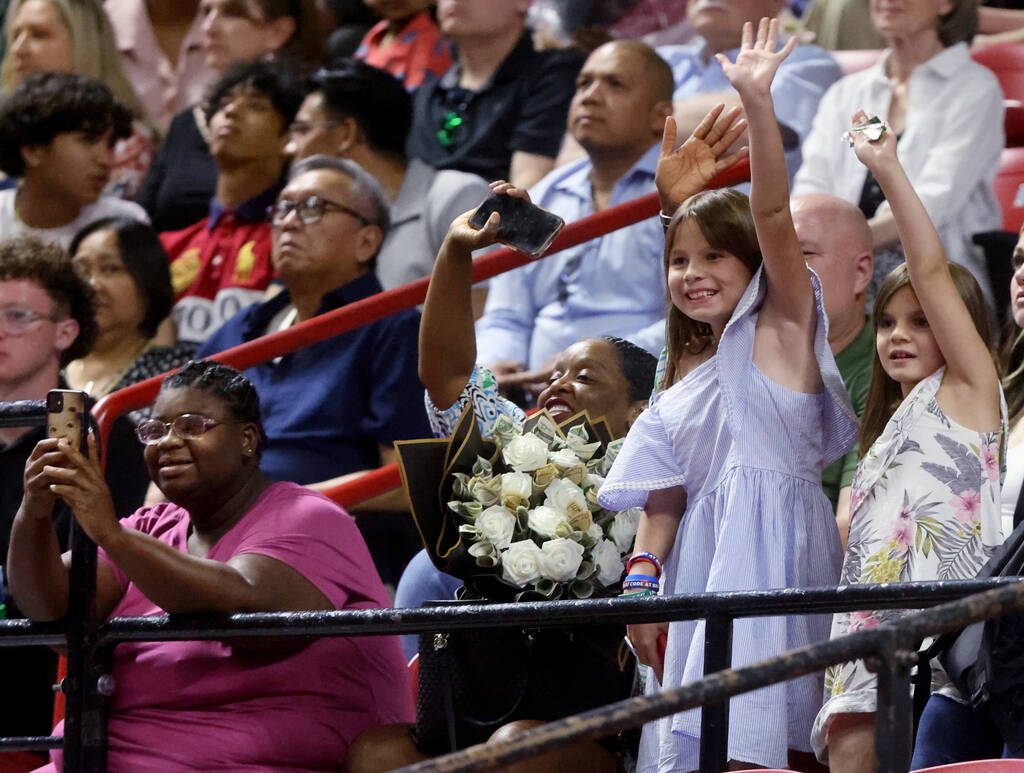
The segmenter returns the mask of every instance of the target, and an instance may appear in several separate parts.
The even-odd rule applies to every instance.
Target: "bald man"
[[[829,324],[828,340],[856,412],[860,416],[865,408],[874,354],[874,336],[866,316],[867,290],[873,271],[872,235],[864,215],[857,206],[826,193],[794,197],[791,201],[793,221],[807,263],[820,277]],[[822,477],[823,488],[837,509],[837,520],[845,547],[848,532],[850,488],[857,463],[857,451],[853,450],[825,470]]]

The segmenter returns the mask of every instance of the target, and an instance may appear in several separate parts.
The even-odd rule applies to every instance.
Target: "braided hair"
[[[627,340],[613,336],[604,336],[599,339],[613,345],[619,354],[621,368],[630,388],[630,402],[648,399],[653,389],[657,364],[657,359],[647,351]]]
[[[236,369],[211,360],[188,361],[178,370],[165,378],[161,386],[161,391],[180,388],[189,388],[211,393],[227,404],[234,418],[240,422],[254,424],[258,430],[259,438],[256,450],[256,458],[259,459],[268,443],[261,416],[259,396],[251,382]]]

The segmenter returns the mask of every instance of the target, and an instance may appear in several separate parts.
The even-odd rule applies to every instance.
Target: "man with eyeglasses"
[[[285,149],[289,126],[303,97],[278,66],[258,61],[230,68],[214,87],[204,107],[209,120],[209,148],[217,167],[217,186],[208,217],[185,229],[160,235],[171,262],[171,271],[176,300],[173,313],[179,340],[201,342],[239,310],[262,299],[273,276],[270,227],[266,221],[266,208],[276,200],[286,163]]]
[[[342,59],[315,73],[308,81],[309,91],[292,124],[287,150],[297,161],[320,152],[354,160],[378,180],[390,204],[391,227],[378,255],[376,273],[384,289],[389,289],[430,274],[450,223],[462,213],[476,206],[491,194],[487,182],[477,175],[450,169],[438,170],[418,159],[406,157],[405,149],[412,117],[412,100],[399,80],[387,72],[355,59]],[[481,309],[484,290],[479,299]]]
[[[349,476],[395,460],[394,440],[430,436],[417,373],[418,313],[408,309],[246,371],[260,395],[264,423],[269,442],[260,466],[272,479],[332,485]],[[287,183],[269,214],[273,233],[273,265],[286,289],[268,300],[241,311],[208,339],[196,355],[202,358],[382,292],[373,270],[375,257],[389,226],[388,206],[376,181],[354,162],[317,154],[292,166]],[[378,510],[404,506],[396,499],[387,506],[377,503]]]
[[[0,401],[44,400],[49,390],[58,387],[60,369],[72,360],[88,353],[97,335],[91,290],[75,273],[63,249],[27,237],[0,244]],[[0,735],[46,735],[50,734],[56,656],[45,647],[4,650],[2,688],[9,699],[0,701]],[[46,436],[46,427],[0,427],[0,576],[6,581],[5,567],[11,527],[22,498],[25,463],[37,443]],[[58,533],[66,539],[71,515],[63,506],[53,510]],[[8,597],[6,604],[7,618],[21,616]],[[0,588],[0,603],[4,602],[5,589]]]

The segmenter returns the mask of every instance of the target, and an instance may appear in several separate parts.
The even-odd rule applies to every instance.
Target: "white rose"
[[[528,527],[538,534],[543,537],[555,537],[558,527],[567,523],[566,517],[564,513],[553,508],[543,505],[529,511],[528,518]]]
[[[530,582],[540,578],[540,571],[541,551],[531,539],[514,542],[501,554],[502,570],[503,579],[519,587],[524,587]]]
[[[500,498],[501,504],[511,510],[520,504],[527,505],[533,489],[533,478],[525,472],[504,473],[501,477],[501,493]]]
[[[583,546],[573,540],[562,538],[545,541],[540,550],[540,562],[542,576],[555,582],[566,582],[574,579],[583,559],[584,550]]]
[[[598,569],[597,581],[604,586],[612,585],[621,579],[624,569],[624,565],[621,559],[619,550],[615,543],[606,539],[602,539],[592,548],[591,555]]]
[[[588,536],[595,541],[603,540],[604,536],[603,528],[597,523],[592,523],[590,527],[587,531]]]
[[[548,460],[553,463],[561,470],[564,470],[579,465],[580,461],[576,454],[571,449],[565,448],[558,451],[548,452]]]
[[[620,553],[625,554],[631,550],[638,527],[640,519],[644,512],[641,507],[634,507],[616,513],[610,530],[611,536]]]
[[[482,512],[474,523],[481,537],[489,542],[499,549],[506,549],[510,544],[516,522],[516,517],[503,507],[493,506]]]
[[[548,450],[546,443],[534,434],[530,433],[514,437],[502,451],[504,461],[517,472],[527,472],[537,469],[546,463]]]
[[[544,504],[562,512],[568,517],[588,509],[584,493],[582,489],[571,481],[566,479],[556,479],[545,489],[545,500]]]

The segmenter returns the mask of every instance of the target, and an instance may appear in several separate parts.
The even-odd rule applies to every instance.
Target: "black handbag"
[[[920,654],[914,697],[915,717],[919,717],[930,692],[930,658],[937,657],[949,678],[972,707],[985,709],[1013,754],[1019,757],[1024,751],[1024,613],[1005,615],[971,625],[960,631],[942,635]],[[1014,515],[1014,530],[977,574],[977,578],[1024,576],[1024,488],[1017,500]]]
[[[422,753],[436,755],[486,741],[501,726],[518,719],[551,720],[628,698],[633,687],[634,667],[624,648],[623,626],[602,626],[576,630],[500,628],[421,634],[419,646],[419,686],[415,726],[411,736]]]

